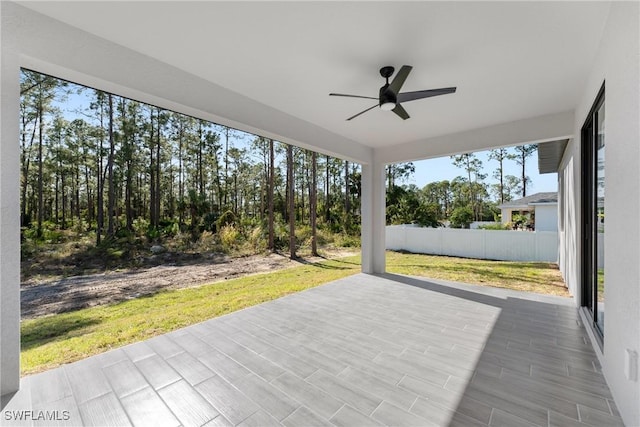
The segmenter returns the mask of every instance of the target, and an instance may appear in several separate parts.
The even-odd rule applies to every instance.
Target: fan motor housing
[[[389,85],[387,84],[380,88],[379,95],[379,105],[385,104],[386,103],[390,103],[397,104],[397,96],[390,90],[388,90]]]

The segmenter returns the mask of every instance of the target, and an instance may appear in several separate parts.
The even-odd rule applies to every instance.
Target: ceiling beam
[[[375,160],[384,163],[392,163],[412,161],[446,156],[463,153],[481,151],[501,147],[544,142],[554,140],[567,139],[572,138],[574,122],[574,111],[567,111],[558,113],[524,119],[457,133],[450,134],[402,144],[376,148],[374,154]]]

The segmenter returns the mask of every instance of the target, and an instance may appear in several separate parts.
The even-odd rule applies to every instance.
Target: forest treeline
[[[23,70],[21,77],[21,222],[24,238],[43,239],[48,231],[73,229],[79,232],[93,232],[97,246],[105,239],[111,241],[134,234],[160,241],[165,237],[185,232],[196,239],[204,232],[220,235],[224,228],[227,241],[251,237],[265,242],[260,246],[275,250],[289,247],[293,254],[296,246],[296,227],[303,230],[303,236],[313,248],[317,229],[342,236],[343,243],[358,244],[360,213],[360,165],[341,160],[104,92],[73,84],[29,70]]]
[[[309,245],[315,254],[318,244],[337,236],[343,245],[359,245],[361,182],[361,170],[359,165],[111,94],[77,85],[29,70],[21,72],[21,174],[20,209],[23,240],[56,240],[66,230],[93,235],[96,246],[140,238],[156,243],[181,234],[195,241],[205,234],[222,244],[250,243],[254,250],[289,250],[293,257],[299,244]],[[493,150],[500,165],[500,188],[496,190],[484,183],[481,163],[472,153],[451,158],[466,174],[453,180],[429,184],[422,189],[404,184],[415,171],[412,162],[387,166],[387,222],[438,226],[448,219],[455,226],[464,226],[468,220],[493,219],[496,213],[496,202],[507,200],[520,192],[526,194],[527,179],[523,165],[536,146],[523,146],[518,160],[518,150]],[[521,178],[502,174],[502,161],[521,161],[523,173]]]

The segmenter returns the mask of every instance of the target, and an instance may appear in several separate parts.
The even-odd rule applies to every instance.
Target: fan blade
[[[388,90],[391,90],[394,94],[398,94],[405,81],[412,69],[412,67],[407,65],[403,65],[396,75],[393,80],[390,84]]]
[[[392,111],[404,120],[408,119],[410,117],[405,109],[398,103],[394,109]]]
[[[378,104],[375,104],[375,105],[353,116],[346,119],[348,121],[349,121],[371,110],[376,107],[378,107]]]
[[[329,96],[338,96],[345,97],[360,98],[377,100],[379,98],[370,97],[366,96],[352,95],[348,94],[330,93]]]
[[[448,87],[450,88],[445,88],[426,90],[410,92],[399,93],[397,97],[397,102],[406,102],[425,98],[453,93],[456,91],[456,87]]]

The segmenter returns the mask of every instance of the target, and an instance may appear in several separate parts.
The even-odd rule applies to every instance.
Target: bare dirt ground
[[[294,261],[281,254],[258,255],[234,258],[221,254],[207,254],[195,259],[177,261],[169,254],[162,254],[158,256],[164,258],[167,262],[144,269],[124,269],[116,271],[67,277],[46,278],[41,276],[24,280],[21,286],[21,299],[22,319],[28,319],[90,307],[118,302],[156,293],[162,290],[186,288],[263,272],[272,271],[322,261],[323,257],[302,257]],[[328,259],[356,254],[352,251],[348,251],[335,249],[323,251]]]

